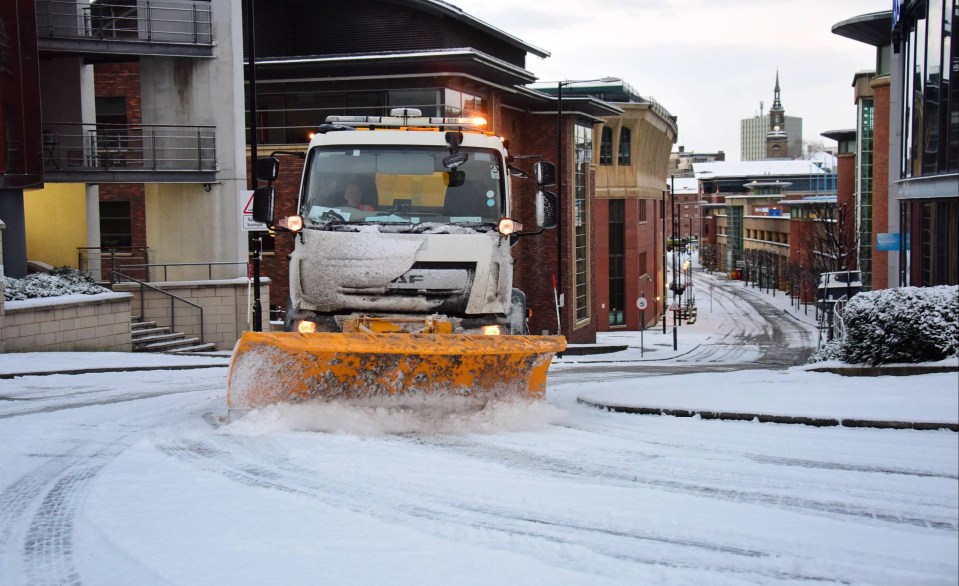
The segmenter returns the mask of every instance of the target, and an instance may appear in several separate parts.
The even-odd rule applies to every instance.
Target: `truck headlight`
[[[488,325],[482,327],[482,331],[484,335],[500,335],[503,333],[500,325]]]
[[[303,229],[304,224],[302,216],[296,215],[281,218],[278,220],[277,227],[287,230],[294,233],[299,232]]]
[[[498,225],[498,230],[503,236],[508,236],[516,232],[522,231],[523,227],[522,223],[521,223],[509,218],[500,218]]]

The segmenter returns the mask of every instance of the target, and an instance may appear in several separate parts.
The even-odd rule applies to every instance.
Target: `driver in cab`
[[[362,188],[357,183],[353,182],[353,183],[348,184],[343,194],[343,198],[347,206],[353,208],[364,211],[375,211],[374,207],[362,202],[364,194]]]

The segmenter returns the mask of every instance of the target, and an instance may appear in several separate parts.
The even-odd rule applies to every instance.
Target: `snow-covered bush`
[[[89,273],[66,267],[59,267],[48,273],[33,273],[22,279],[3,276],[4,300],[12,301],[77,294],[83,294],[92,295],[111,291],[99,285]]]
[[[843,320],[846,330],[846,338],[826,345],[813,357],[814,361],[838,359],[849,363],[870,365],[935,361],[959,355],[959,286],[939,286],[935,287],[906,287],[865,292],[851,298],[844,309]]]

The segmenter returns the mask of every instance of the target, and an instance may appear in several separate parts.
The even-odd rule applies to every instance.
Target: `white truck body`
[[[338,324],[352,316],[439,315],[454,322],[457,331],[470,331],[487,324],[502,324],[510,331],[513,260],[510,251],[511,238],[497,231],[497,221],[510,217],[510,191],[505,149],[501,139],[481,132],[463,132],[458,150],[469,157],[451,172],[462,174],[463,185],[456,186],[442,160],[452,153],[444,131],[379,129],[333,131],[315,135],[309,145],[297,209],[304,221],[290,261],[290,306],[287,313],[287,329],[293,329],[296,321],[305,319],[317,322],[319,331],[337,331]],[[343,192],[349,182],[361,182],[367,194],[361,209],[345,204]]]

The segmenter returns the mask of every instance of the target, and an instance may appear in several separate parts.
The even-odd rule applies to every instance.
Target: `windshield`
[[[468,155],[467,161],[454,170],[444,167],[443,160],[451,155],[447,147],[352,146],[317,147],[310,152],[300,212],[308,225],[345,224],[412,226],[432,224],[457,224],[467,226],[495,225],[503,214],[503,177],[501,159],[494,150],[461,147],[459,153]]]

